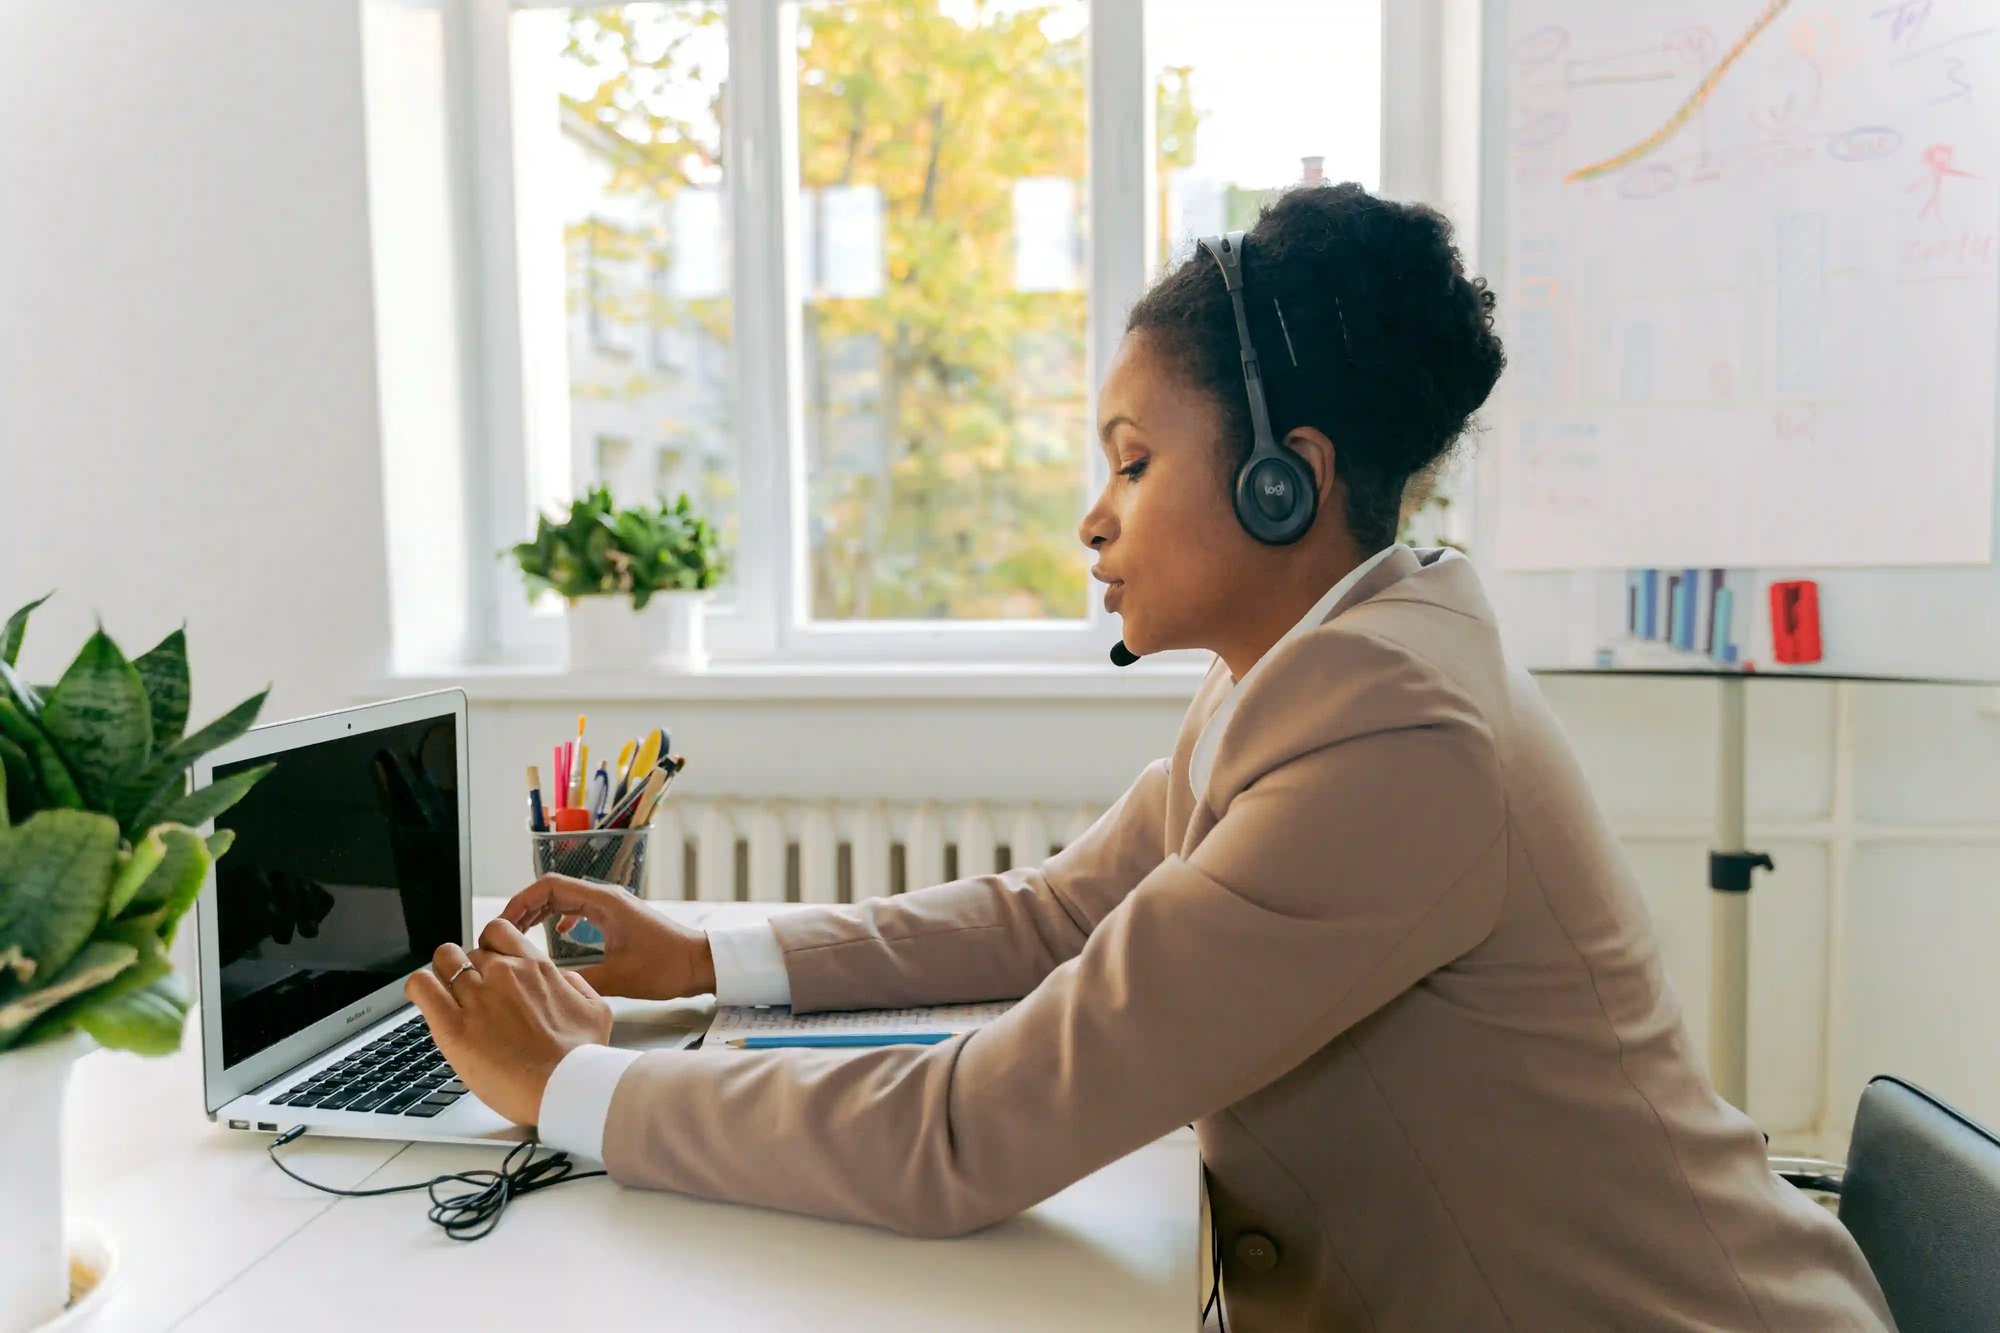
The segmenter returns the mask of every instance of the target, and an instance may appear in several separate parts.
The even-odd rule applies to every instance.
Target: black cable
[[[364,1198],[426,1190],[432,1202],[427,1217],[454,1240],[470,1242],[492,1232],[507,1204],[514,1198],[567,1182],[607,1175],[603,1170],[578,1171],[566,1152],[558,1152],[536,1161],[533,1154],[540,1144],[531,1140],[514,1145],[506,1154],[499,1169],[479,1169],[444,1174],[423,1181],[361,1190],[345,1190],[319,1184],[296,1173],[276,1156],[276,1150],[304,1134],[306,1126],[295,1126],[274,1140],[266,1150],[271,1160],[287,1177],[316,1190],[341,1197]],[[439,1189],[455,1183],[471,1187],[463,1192],[441,1195]],[[525,1151],[527,1158],[517,1165],[515,1159]]]
[[[1199,1317],[1204,1328],[1209,1314],[1213,1310],[1217,1316],[1219,1333],[1227,1333],[1226,1312],[1221,1303],[1220,1281],[1221,1277],[1221,1249],[1219,1231],[1211,1212],[1210,1224],[1211,1240],[1211,1294]]]

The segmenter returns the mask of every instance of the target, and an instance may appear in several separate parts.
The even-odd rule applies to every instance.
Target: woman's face
[[[1207,395],[1180,376],[1172,362],[1152,349],[1143,332],[1123,338],[1099,392],[1099,437],[1110,464],[1110,482],[1081,522],[1078,537],[1098,555],[1093,575],[1105,584],[1106,607],[1122,618],[1123,639],[1131,652],[1143,654],[1174,648],[1216,648],[1255,597],[1261,570],[1272,555],[1244,531],[1235,517],[1227,479],[1219,411]]]

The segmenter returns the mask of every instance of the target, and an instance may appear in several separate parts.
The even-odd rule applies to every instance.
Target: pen
[[[605,822],[605,827],[615,829],[625,827],[641,802],[651,785],[649,777],[649,782],[632,791],[616,808],[612,814]]]
[[[540,781],[538,769],[533,765],[527,767],[527,775],[529,787],[529,802],[532,831],[538,833],[547,832],[546,820],[540,792]]]
[[[598,770],[591,778],[588,806],[591,815],[593,826],[600,826],[604,817],[609,796],[609,778],[606,766],[600,762]]]
[[[785,1036],[752,1036],[727,1040],[727,1046],[739,1049],[768,1049],[790,1047],[867,1047],[908,1044],[937,1044],[961,1034],[956,1032],[933,1032],[929,1033],[828,1033]]]
[[[610,804],[613,809],[624,799],[629,781],[628,774],[631,760],[637,749],[637,741],[628,741],[621,747],[613,768],[615,776],[615,786],[610,799]]]
[[[589,775],[588,758],[588,746],[579,740],[577,744],[577,755],[575,769],[572,778],[573,790],[569,803],[579,807],[585,806]]]

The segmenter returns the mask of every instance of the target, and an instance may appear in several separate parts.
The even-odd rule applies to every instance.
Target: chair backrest
[[[2000,1329],[2000,1141],[1985,1128],[1912,1084],[1883,1075],[1872,1080],[1860,1099],[1840,1200],[1839,1216],[1860,1246],[1880,1284],[1901,1333],[1952,1333],[1973,1329]]]

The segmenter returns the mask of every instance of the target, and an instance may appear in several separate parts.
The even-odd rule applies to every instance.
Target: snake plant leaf
[[[150,823],[175,823],[193,826],[209,821],[233,806],[260,780],[275,768],[276,764],[265,764],[230,776],[180,798],[161,811]]]
[[[84,945],[47,983],[0,1003],[0,1050],[4,1050],[26,1035],[29,1025],[39,1017],[67,1001],[114,980],[138,960],[140,951],[129,943],[93,940]]]
[[[0,660],[0,700],[11,700],[30,720],[39,718],[43,704],[43,692],[25,681],[19,672],[10,664]]]
[[[126,993],[88,994],[70,1021],[106,1047],[153,1055],[170,1053],[178,1049],[190,1003],[188,991],[177,977],[168,970],[146,984]]]
[[[117,1003],[133,993],[153,985],[172,971],[172,962],[164,946],[157,940],[142,933],[122,933],[94,938],[86,947],[86,952],[103,944],[132,950],[137,954],[134,962],[97,986],[73,995],[35,1020],[19,1037],[16,1046],[25,1046],[54,1038],[74,1029],[78,1019],[85,1011]]]
[[[11,615],[0,630],[0,662],[11,668],[16,664],[25,633],[26,626],[31,613],[53,596],[53,591],[21,608]]]
[[[271,690],[267,689],[247,699],[193,734],[183,738],[157,755],[139,778],[125,788],[117,805],[122,827],[129,833],[139,832],[166,817],[160,812],[171,802],[185,796],[185,770],[204,755],[239,738],[253,725]]]
[[[184,629],[177,629],[133,663],[144,684],[151,707],[153,727],[153,745],[156,753],[180,740],[185,727],[190,701],[190,686]]]
[[[36,780],[46,806],[81,810],[84,806],[83,798],[59,754],[36,722],[22,713],[13,700],[0,697],[0,737],[9,740],[26,753],[33,767]]]
[[[119,851],[111,889],[107,899],[105,914],[107,918],[115,917],[124,911],[140,887],[159,867],[166,855],[166,844],[156,829],[145,835],[127,851]]]
[[[92,808],[112,810],[118,793],[146,766],[153,747],[152,710],[141,676],[101,628],[92,634],[47,701],[40,719],[44,731],[66,761],[72,776]]]
[[[132,925],[159,937],[163,944],[171,945],[178,923],[196,899],[218,854],[197,832],[183,825],[161,824],[148,831],[147,840],[160,842],[162,857],[124,906],[117,910],[117,925]],[[224,851],[234,836],[226,829],[217,835]]]
[[[101,814],[70,810],[48,810],[0,832],[0,904],[0,956],[21,955],[34,964],[34,974],[47,977],[65,965],[90,937],[103,914],[113,878],[119,838],[115,821]]]

